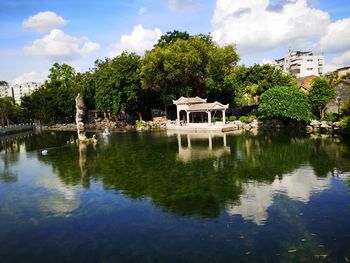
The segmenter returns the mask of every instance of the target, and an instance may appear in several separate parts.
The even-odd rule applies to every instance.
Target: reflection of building
[[[226,138],[226,133],[185,133],[181,134],[180,132],[175,133],[167,131],[168,136],[176,135],[178,143],[178,151],[177,160],[184,162],[189,162],[194,160],[198,160],[214,158],[218,158],[231,153],[230,149],[227,145]],[[222,146],[217,147],[213,147],[213,139],[217,137],[222,138]],[[198,142],[199,141],[207,141],[207,144],[205,146],[201,145],[194,145],[194,141]]]
[[[273,203],[274,196],[278,194],[282,194],[287,196],[291,199],[303,202],[308,202],[312,193],[320,192],[328,188],[331,180],[331,176],[324,178],[318,178],[314,173],[312,169],[303,167],[298,169],[292,173],[283,175],[282,179],[276,178],[271,184],[254,182],[248,182],[244,189],[244,193],[240,198],[239,203],[229,204],[226,205],[227,211],[230,215],[241,215],[246,220],[250,220],[259,225],[263,224],[267,220],[268,216],[267,210]]]
[[[313,52],[309,51],[304,52],[300,51],[292,51],[290,50],[284,58],[279,59],[275,60],[275,66],[280,69],[284,72],[288,72],[298,77],[303,77],[312,75],[319,76],[323,76],[324,59],[324,55],[314,55]]]

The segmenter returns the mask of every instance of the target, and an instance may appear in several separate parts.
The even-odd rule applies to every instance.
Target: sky
[[[82,72],[94,67],[95,60],[118,55],[125,50],[143,55],[145,51],[151,49],[161,35],[173,30],[186,31],[191,34],[210,33],[219,45],[235,44],[241,57],[240,64],[252,65],[271,62],[284,56],[290,48],[294,50],[311,50],[325,55],[326,72],[344,66],[350,66],[350,0],[98,0],[0,0],[0,80],[4,80],[12,84],[28,81],[42,81],[47,77],[50,67],[56,62],[69,64],[77,70]]]

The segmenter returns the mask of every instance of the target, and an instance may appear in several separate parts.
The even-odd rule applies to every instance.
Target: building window
[[[313,62],[313,59],[307,59],[307,62]]]
[[[308,71],[312,71],[314,69],[312,68],[307,68]]]

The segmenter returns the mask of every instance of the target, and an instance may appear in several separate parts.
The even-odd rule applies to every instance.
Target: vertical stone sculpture
[[[82,96],[79,93],[78,95],[75,99],[76,103],[76,124],[78,137],[79,141],[86,140],[85,129],[85,127],[83,122],[84,110],[84,104]]]

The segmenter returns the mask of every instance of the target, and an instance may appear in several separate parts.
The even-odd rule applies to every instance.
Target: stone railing
[[[33,124],[29,123],[26,124],[9,125],[7,126],[0,126],[0,135],[3,134],[19,132],[23,131],[32,130],[36,127]]]

